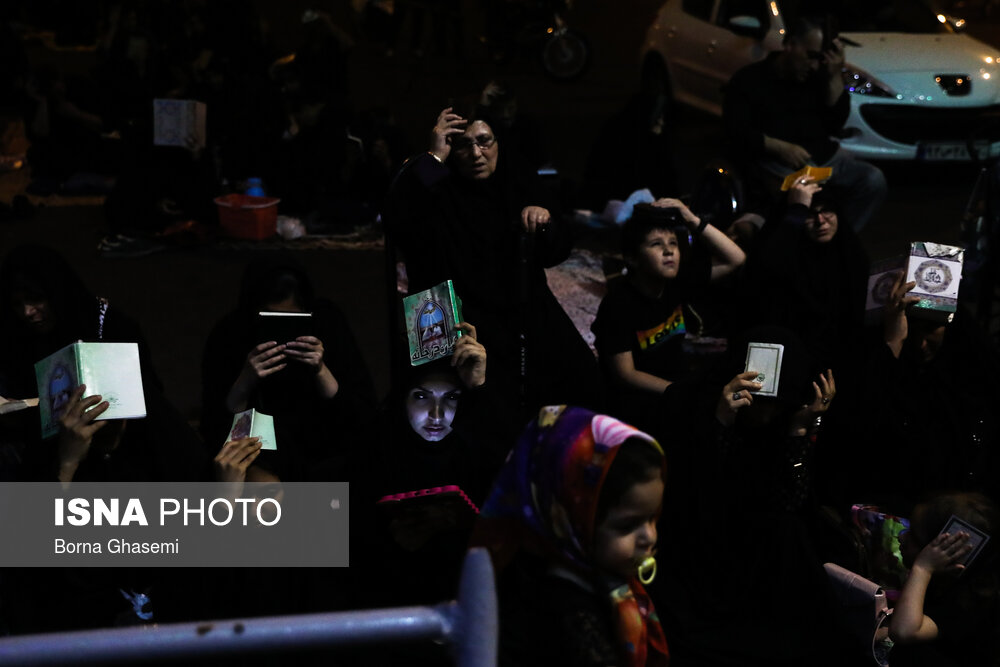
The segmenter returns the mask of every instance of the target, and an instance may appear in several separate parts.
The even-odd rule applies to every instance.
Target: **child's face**
[[[620,503],[610,508],[606,516],[595,529],[593,561],[596,566],[602,570],[615,574],[625,579],[630,579],[636,575],[638,565],[653,552],[657,538],[656,523],[660,512],[665,483],[658,474],[655,478],[633,485],[623,497]]]
[[[673,231],[662,229],[655,229],[650,231],[639,247],[638,251],[633,261],[635,271],[643,277],[660,280],[674,279],[679,271],[680,253],[676,235]]]

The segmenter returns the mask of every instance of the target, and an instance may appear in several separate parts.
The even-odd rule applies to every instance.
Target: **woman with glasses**
[[[748,323],[777,324],[795,331],[806,343],[822,368],[836,368],[845,383],[849,383],[854,371],[860,366],[868,272],[868,258],[839,201],[830,196],[823,186],[810,179],[800,179],[789,189],[785,217],[764,227],[762,240],[749,256],[746,303],[749,310],[744,318]]]
[[[443,108],[431,132],[428,151],[409,160],[390,192],[385,218],[390,237],[406,264],[410,294],[451,278],[462,301],[466,319],[477,322],[482,340],[497,360],[497,379],[511,397],[517,394],[522,374],[529,376],[522,403],[533,408],[548,402],[574,402],[594,407],[599,403],[599,376],[594,357],[549,289],[543,268],[557,265],[569,255],[570,242],[562,231],[552,193],[546,192],[536,175],[504,141],[502,125],[492,120],[482,108],[471,105],[467,109]]]

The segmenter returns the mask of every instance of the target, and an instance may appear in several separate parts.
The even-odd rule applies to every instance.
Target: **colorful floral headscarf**
[[[533,551],[599,585],[602,579],[590,561],[598,501],[604,481],[621,444],[631,437],[649,442],[662,456],[662,449],[652,437],[611,417],[575,407],[549,406],[541,410],[537,419],[530,424],[509,456],[482,510],[473,541],[490,548],[498,569],[503,568],[520,548]],[[631,666],[669,664],[669,657],[666,642],[653,605],[638,579],[634,578],[610,591],[610,603],[614,606],[618,637],[626,663]]]

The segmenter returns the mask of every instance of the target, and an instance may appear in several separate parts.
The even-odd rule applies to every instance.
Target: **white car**
[[[857,4],[863,6],[854,18],[845,12],[838,17],[845,50],[844,82],[851,95],[851,111],[841,136],[841,147],[860,158],[886,160],[969,160],[968,139],[976,131],[974,148],[981,157],[1000,153],[1000,50],[958,32],[965,22],[934,11],[917,0],[871,0]],[[643,49],[643,80],[664,83],[674,100],[721,116],[723,86],[738,69],[782,48],[786,22],[780,4],[772,0],[667,0],[647,34]]]

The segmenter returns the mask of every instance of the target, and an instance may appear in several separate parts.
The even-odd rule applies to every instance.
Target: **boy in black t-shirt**
[[[613,388],[611,398],[613,414],[642,428],[646,415],[670,384],[684,378],[688,370],[688,362],[683,347],[684,336],[691,328],[692,311],[684,307],[692,295],[709,282],[726,276],[744,263],[745,256],[742,250],[722,232],[696,216],[678,199],[661,199],[651,204],[640,204],[622,229],[622,252],[628,269],[626,277],[612,286],[602,302],[592,327],[602,367]],[[711,261],[701,261],[682,253],[678,234],[694,236],[708,251]]]

